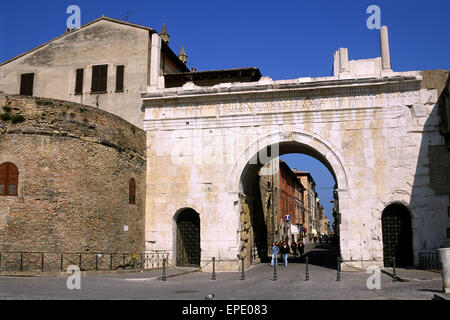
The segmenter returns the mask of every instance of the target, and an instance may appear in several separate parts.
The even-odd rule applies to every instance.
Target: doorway
[[[176,218],[176,261],[178,266],[200,266],[200,218],[198,213],[192,209],[184,209],[180,212],[179,212]]]
[[[398,204],[391,204],[385,208],[382,214],[382,227],[383,243],[384,265],[386,267],[392,267],[392,257],[393,259],[395,256],[396,266],[402,266],[404,267],[413,265],[412,229],[411,224],[411,216],[409,210],[404,205]]]

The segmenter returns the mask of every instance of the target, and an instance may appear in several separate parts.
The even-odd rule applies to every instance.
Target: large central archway
[[[340,191],[348,191],[351,184],[350,178],[346,171],[342,156],[336,147],[318,135],[307,131],[300,132],[296,131],[287,133],[279,132],[274,133],[258,138],[254,141],[241,153],[234,166],[230,176],[227,182],[229,192],[244,192],[244,186],[243,182],[246,175],[251,174],[260,169],[262,165],[258,158],[258,154],[263,154],[268,155],[267,149],[275,150],[279,150],[278,154],[273,153],[269,155],[268,160],[272,159],[287,153],[302,153],[313,157],[320,161],[329,169],[335,180]],[[254,166],[255,163],[259,165]]]
[[[328,142],[316,135],[306,132],[291,132],[287,134],[278,132],[259,139],[250,144],[242,154],[234,168],[228,183],[229,191],[234,191],[239,195],[240,211],[240,231],[241,235],[240,256],[250,264],[255,260],[254,253],[257,252],[261,260],[265,259],[269,244],[273,240],[266,235],[269,233],[267,220],[261,214],[261,205],[258,201],[259,194],[256,187],[261,168],[273,159],[283,155],[292,153],[305,154],[318,160],[329,170],[334,179],[337,194],[348,191],[349,187],[348,176],[338,151]],[[339,230],[334,231],[339,235]]]

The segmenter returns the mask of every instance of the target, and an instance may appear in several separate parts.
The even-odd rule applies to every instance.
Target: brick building
[[[0,131],[0,252],[91,253],[142,253],[145,249],[144,227],[145,215],[146,147],[144,131],[121,118],[98,109],[73,103],[40,98],[0,94],[0,105],[3,109]]]
[[[279,169],[278,176],[280,183],[279,195],[280,209],[279,213],[282,239],[289,239],[289,241],[298,241],[299,237],[299,232],[304,220],[303,215],[304,208],[303,205],[303,196],[305,189],[295,174],[283,160],[279,160]]]
[[[312,241],[313,238],[318,232],[317,202],[316,200],[317,196],[316,189],[316,184],[313,178],[309,172],[299,171],[294,169],[293,171],[302,185],[303,185],[305,189],[304,196],[304,203],[305,213],[304,228],[306,229],[306,233],[305,237],[307,241]]]
[[[268,231],[268,244],[270,245],[273,241],[277,242],[286,239],[298,241],[301,237],[301,231],[305,220],[304,193],[305,189],[294,173],[284,161],[276,158],[266,164],[263,168],[266,172],[270,172],[273,167],[273,175],[263,175],[260,170],[259,181],[261,199],[263,206],[264,214]]]

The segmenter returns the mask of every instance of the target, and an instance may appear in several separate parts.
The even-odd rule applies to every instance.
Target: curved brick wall
[[[0,196],[0,252],[10,251],[81,252],[108,252],[144,252],[145,169],[145,132],[116,116],[97,109],[63,101],[0,94],[0,113],[4,113],[3,105],[11,108],[10,114],[23,114],[24,122],[15,124],[10,121],[0,121],[0,163],[12,161],[19,169],[18,196]],[[136,204],[129,204],[129,180],[135,178],[137,187]],[[128,231],[123,230],[128,225]]]

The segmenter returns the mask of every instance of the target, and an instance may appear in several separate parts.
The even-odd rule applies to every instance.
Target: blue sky
[[[61,0],[17,1],[2,1],[2,9],[0,13],[0,61],[6,60],[64,33],[67,16],[65,8],[74,3],[82,9],[82,25],[102,15],[120,19],[129,11],[131,22],[148,26],[160,31],[164,22],[172,39],[170,45],[177,55],[183,43],[188,57],[188,66],[201,70],[222,69],[253,66],[259,67],[263,75],[276,79],[296,78],[302,76],[327,76],[331,74],[333,52],[340,47],[349,47],[349,59],[361,59],[379,56],[379,31],[366,28],[366,20],[370,15],[365,12],[368,6],[374,4],[381,8],[381,24],[389,26],[392,68],[396,71],[435,69],[450,69],[450,42],[448,38],[450,4],[449,0],[407,1],[344,0],[336,1],[315,0],[273,1],[260,0],[256,1],[228,0],[224,2],[212,1],[164,1],[132,0],[122,1],[100,0],[93,1]]]
[[[234,0],[220,1],[151,1],[137,0],[117,1],[105,0],[87,1],[83,0],[27,1],[3,1],[0,15],[0,61],[4,61],[60,35],[65,31],[68,6],[74,4],[80,6],[82,25],[102,15],[124,20],[124,15],[129,11],[130,22],[148,26],[160,31],[164,22],[171,37],[170,46],[177,54],[183,44],[188,56],[188,67],[195,67],[198,71],[244,67],[258,67],[263,75],[276,79],[286,79],[310,76],[330,76],[332,69],[333,52],[340,47],[348,47],[350,59],[365,59],[379,56],[379,30],[368,30],[366,22],[370,15],[365,12],[369,5],[378,5],[381,10],[381,25],[388,25],[392,68],[396,71],[439,69],[450,69],[450,43],[449,39],[450,23],[450,0],[418,0],[379,1],[351,0],[329,1],[320,0],[270,1],[261,0],[255,1]],[[328,215],[331,215],[331,190],[327,194],[322,191],[335,185],[328,171],[319,162],[306,156],[288,156],[284,157],[288,164],[301,170],[311,171],[318,185],[320,197]]]

